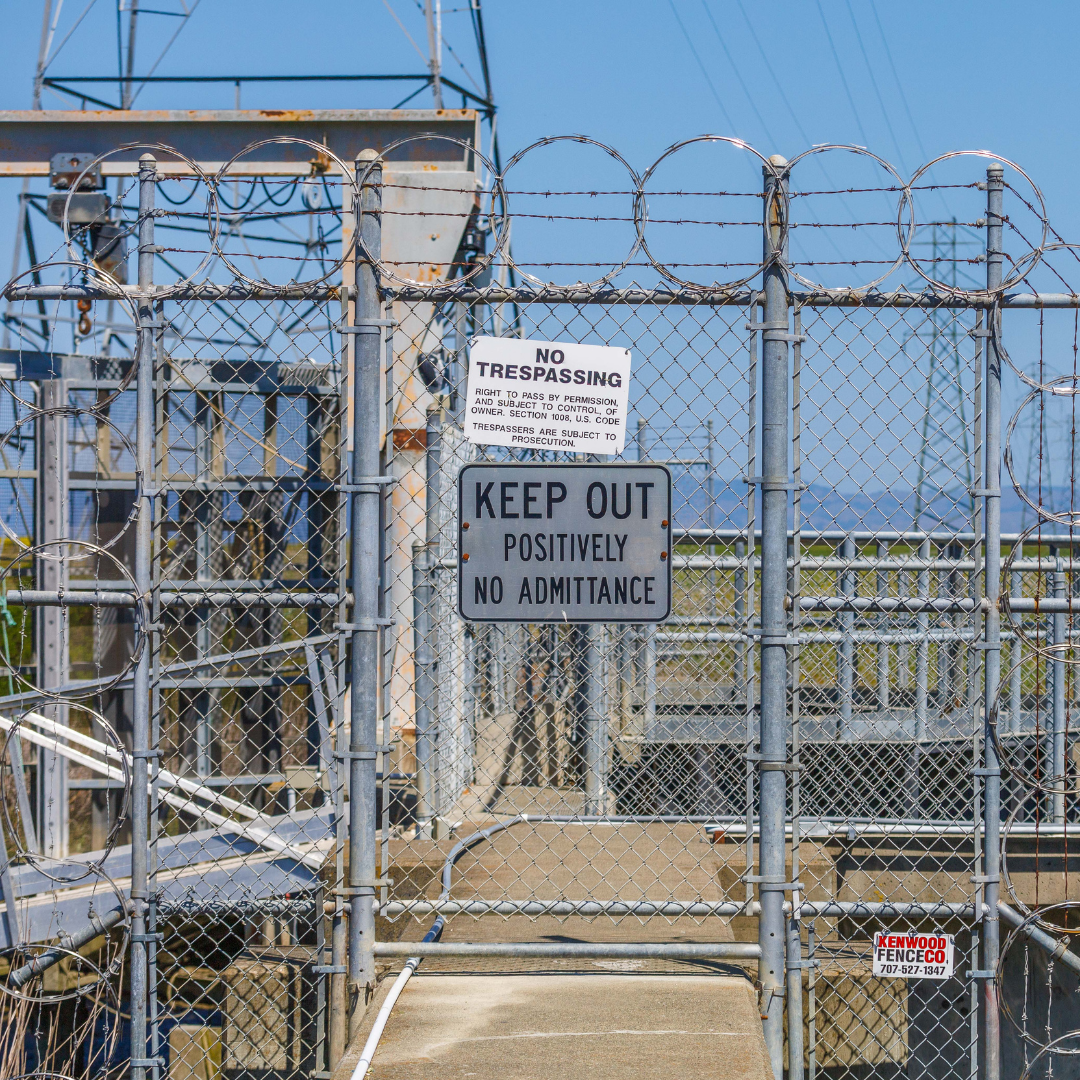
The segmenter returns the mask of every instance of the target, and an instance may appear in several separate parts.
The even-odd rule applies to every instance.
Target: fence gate
[[[1064,283],[1074,251],[1052,231],[1040,193],[1019,167],[985,152],[945,155],[907,179],[859,147],[818,147],[789,162],[712,135],[674,146],[640,175],[613,150],[578,136],[541,141],[498,169],[476,151],[467,171],[394,172],[407,146],[282,181],[251,180],[234,168],[164,177],[148,153],[111,202],[111,228],[131,250],[132,279],[68,209],[58,252],[9,284],[2,413],[4,698],[4,1073],[89,1077],[130,1071],[135,1080],[330,1078],[395,940],[438,918],[508,926],[571,920],[635,945],[684,925],[754,981],[775,1076],[939,1078],[1072,1075],[1079,1051],[1072,839],[1077,829],[1075,704],[1077,295]],[[632,352],[629,435],[617,461],[663,463],[672,472],[672,612],[663,624],[471,622],[458,614],[458,473],[470,462],[576,462],[575,454],[479,446],[463,438],[470,343],[477,336],[620,346]],[[384,237],[461,237],[452,261],[384,256]],[[521,426],[543,389],[521,382]],[[530,540],[529,575],[550,570]]]

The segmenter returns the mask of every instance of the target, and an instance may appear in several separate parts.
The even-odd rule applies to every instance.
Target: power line
[[[907,172],[907,166],[904,160],[904,155],[899,143],[888,112],[885,106],[873,68],[870,63],[863,39],[850,0],[845,0],[847,8],[863,58],[869,74],[872,85],[901,165]]]
[[[793,121],[795,126],[804,142],[808,145],[812,141],[804,129],[785,92],[779,78],[774,70],[750,20],[743,5],[742,0],[736,0],[736,4],[749,30],[760,55],[773,83]]]
[[[816,4],[836,66],[842,84],[864,145],[869,145],[869,140],[864,129],[848,83],[823,9],[820,0],[815,0]]]
[[[731,119],[704,64],[701,59],[685,26],[678,13],[673,0],[668,0],[669,6],[695,59],[732,134],[736,134],[735,125]]]
[[[874,0],[870,0],[868,5],[874,16],[892,74],[897,86],[904,109],[912,129],[923,160],[928,160],[929,156],[922,142],[918,126],[916,125],[904,91],[903,84],[899,78],[887,37],[882,26]]]
[[[728,48],[724,39],[721,34],[706,0],[700,0],[723,51],[736,78],[754,113],[758,120],[765,135],[771,144],[776,148],[777,142],[757,107],[753,97],[750,93],[738,67]]]

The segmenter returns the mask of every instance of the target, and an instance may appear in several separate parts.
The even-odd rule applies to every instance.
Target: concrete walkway
[[[424,973],[422,968],[405,989],[390,1020],[369,1076],[374,1080],[422,1080],[471,1076],[481,1080],[631,1080],[638,1078],[722,1077],[726,1080],[765,1080],[769,1072],[753,988],[745,979],[726,975],[661,975],[621,973],[573,974],[474,974]]]

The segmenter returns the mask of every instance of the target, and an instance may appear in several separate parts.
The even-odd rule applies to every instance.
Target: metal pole
[[[382,492],[380,477],[380,374],[383,334],[382,305],[374,263],[381,255],[381,196],[382,170],[376,151],[361,151],[356,163],[357,183],[363,183],[357,234],[364,244],[355,257],[355,276],[352,457],[351,572],[354,601],[351,630],[351,727],[350,731],[349,894],[351,902],[348,967],[350,1036],[355,1038],[375,982],[373,947],[375,930],[373,908],[376,884],[376,753],[379,700],[380,615],[382,564],[380,555]]]
[[[641,670],[639,674],[642,696],[641,710],[643,715],[642,732],[645,738],[650,738],[655,725],[656,709],[657,634],[656,625],[649,623],[640,629],[642,643],[641,654]],[[638,462],[646,460],[646,436],[648,428],[646,419],[639,418],[635,437],[637,457]]]
[[[52,542],[67,539],[69,530],[67,475],[67,414],[56,411],[39,419],[39,489],[38,542]],[[69,801],[67,760],[52,750],[38,746],[36,780],[36,829],[43,854],[57,859],[69,854]],[[37,613],[37,649],[39,685],[53,690],[69,682],[72,614],[48,606]],[[55,545],[54,557],[37,559],[37,577],[40,590],[64,592],[69,584],[67,560],[59,557],[65,549],[62,545]],[[41,383],[41,402],[44,409],[59,410],[67,406],[67,382],[62,379],[48,379]],[[67,725],[68,711],[66,704],[45,704],[41,710],[53,720]]]
[[[1066,665],[1059,650],[1054,655],[1059,658],[1052,661],[1053,689],[1053,723],[1051,773],[1054,791],[1052,795],[1053,817],[1054,824],[1065,824],[1066,740]],[[1067,617],[1064,611],[1053,614],[1053,645],[1062,646],[1068,643],[1066,625]],[[1064,559],[1057,555],[1057,569],[1053,576],[1054,596],[1064,601],[1067,594],[1066,575],[1064,571]]]
[[[429,68],[431,79],[434,106],[438,111],[443,109],[441,74],[441,0],[424,0],[424,12],[427,26],[429,55]]]
[[[1009,712],[1011,733],[1018,734],[1021,730],[1022,686],[1022,666],[1020,662],[1022,655],[1022,640],[1015,627],[1020,623],[1020,617],[1014,614],[1010,617],[1013,624],[1013,633],[1010,658],[1010,705]],[[1010,577],[1010,595],[1020,595],[1022,587],[1022,573],[1014,571]],[[1016,553],[1016,559],[1020,561],[1023,557],[1023,546],[1021,542]]]
[[[146,908],[148,892],[149,841],[148,765],[150,753],[150,679],[151,641],[147,639],[134,671],[133,688],[131,851],[131,947],[130,996],[131,1026],[131,1080],[144,1080],[146,1069],[156,1064],[147,1059],[147,1000],[149,951],[146,930]],[[151,591],[153,496],[148,493],[153,464],[154,408],[153,381],[154,308],[152,293],[154,258],[154,210],[157,164],[152,154],[141,155],[139,164],[138,269],[138,313],[139,317],[137,377],[136,460],[144,482],[142,499],[136,523],[134,580],[140,596],[148,599]]]
[[[887,642],[882,642],[878,645],[877,668],[877,699],[878,709],[883,711],[889,708],[890,700],[889,675],[889,646]],[[885,596],[888,592],[888,573],[878,572],[876,582],[876,595]],[[878,558],[884,560],[888,558],[889,550],[889,543],[878,541],[876,548]],[[881,615],[877,621],[879,632],[884,633],[887,627],[887,616]]]
[[[929,656],[929,615],[925,610],[916,615],[917,636],[916,653],[916,674],[915,740],[920,743],[926,739],[928,704]],[[918,597],[929,598],[930,574],[928,569],[920,569],[918,576]],[[919,555],[924,567],[930,561],[931,549],[930,539],[926,538],[920,544]]]
[[[839,616],[842,636],[839,650],[838,663],[839,723],[837,736],[840,740],[852,737],[851,725],[854,687],[854,646],[853,642],[854,612],[844,612]],[[844,598],[852,598],[855,592],[854,574],[846,569],[839,572],[839,595]],[[838,554],[842,560],[852,560],[855,555],[855,546],[850,537],[845,537],[839,548]]]
[[[762,516],[761,626],[760,639],[761,717],[759,775],[760,807],[759,885],[761,906],[759,922],[761,1008],[765,1041],[776,1080],[784,1080],[784,1059],[785,918],[783,909],[784,895],[787,742],[788,738],[787,686],[787,615],[783,601],[787,583],[787,557],[789,420],[788,295],[786,273],[779,261],[770,263],[764,273],[765,304],[762,335],[761,494]],[[765,206],[765,257],[767,261],[781,241],[783,184],[768,167],[764,171]],[[769,159],[780,170],[787,164],[781,156]]]
[[[439,554],[439,502],[441,414],[438,408],[432,408],[427,416],[425,461],[426,478],[425,541],[413,547],[415,704],[417,795],[416,823],[418,835],[431,835],[435,828],[434,820],[438,813],[435,773],[435,748],[437,744],[436,675],[436,652],[433,638],[434,570]]]
[[[1001,364],[998,347],[1001,330],[1001,310],[996,307],[988,310],[985,366],[986,406],[984,486],[985,490],[986,550],[984,589],[989,603],[985,618],[985,689],[984,708],[987,716],[997,696],[1000,678],[1000,624],[999,613],[1001,542],[1000,468],[1001,454]],[[996,972],[999,953],[1000,808],[1000,767],[994,742],[988,727],[984,738],[984,776],[983,795],[984,833],[983,866],[984,872],[983,971]],[[987,288],[996,290],[1002,281],[1003,166],[994,162],[987,170]],[[985,1080],[1000,1080],[1000,1023],[993,977],[982,979],[984,1064]]]
[[[584,814],[592,816],[601,815],[607,812],[606,772],[607,752],[607,727],[602,707],[598,636],[601,631],[597,624],[588,624],[582,627],[581,637],[584,654],[583,658],[585,723],[585,789]]]

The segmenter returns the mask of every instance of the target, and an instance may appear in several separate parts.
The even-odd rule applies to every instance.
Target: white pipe
[[[402,991],[420,963],[420,957],[409,957],[403,969],[390,989],[380,1009],[350,1080],[364,1080],[370,1067],[384,1030],[393,1009]]]

